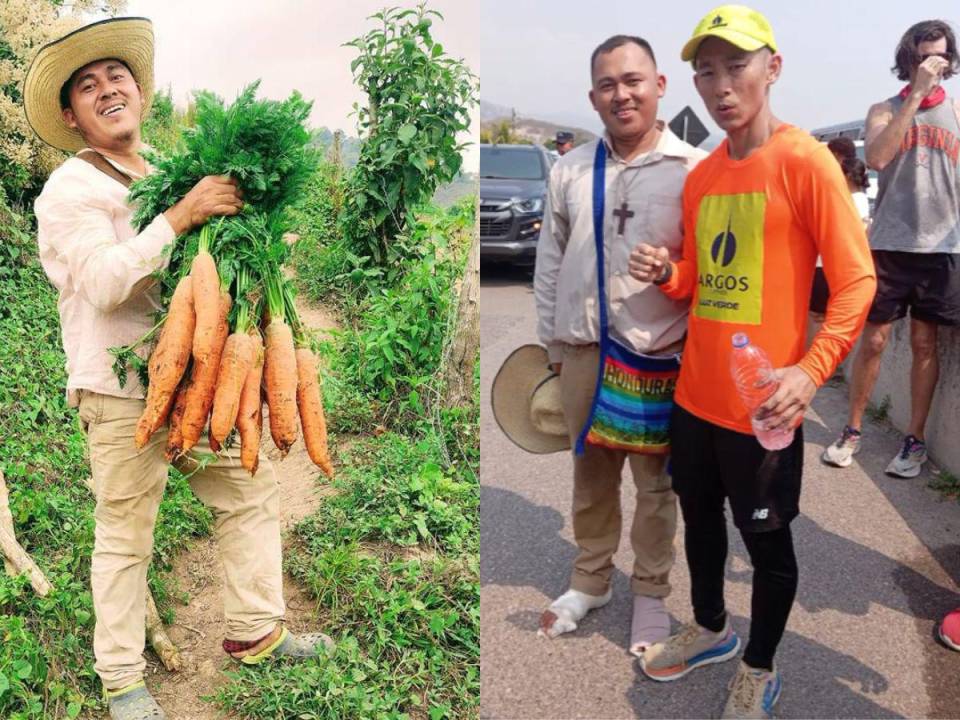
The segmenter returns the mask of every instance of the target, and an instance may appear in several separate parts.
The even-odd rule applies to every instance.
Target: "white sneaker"
[[[821,458],[823,463],[839,467],[848,467],[852,462],[853,456],[860,450],[861,432],[849,426],[845,426],[838,440],[824,449]]]
[[[905,438],[902,448],[885,469],[887,474],[903,478],[911,478],[916,477],[920,474],[922,466],[928,459],[925,443],[914,436],[910,435]]]

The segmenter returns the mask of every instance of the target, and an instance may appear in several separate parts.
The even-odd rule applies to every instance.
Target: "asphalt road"
[[[807,419],[804,486],[800,516],[793,525],[801,575],[798,597],[777,656],[785,684],[776,715],[786,718],[960,718],[960,653],[949,651],[932,639],[939,616],[960,604],[960,506],[928,488],[928,472],[913,480],[889,479],[882,470],[898,447],[899,435],[878,425],[867,428],[863,449],[849,469],[824,468],[818,460],[823,446],[835,438],[845,419],[846,386],[822,388]],[[481,665],[483,718],[699,718],[719,715],[735,662],[707,666],[674,683],[649,682],[626,650],[630,618],[628,521],[615,559],[614,598],[606,607],[589,615],[575,633],[550,641],[535,636],[540,611],[565,589],[575,549],[570,525],[571,467],[566,453],[544,456],[525,454],[504,437],[493,419],[489,403],[490,385],[498,367],[513,348],[535,340],[535,313],[530,282],[523,273],[483,267],[481,294],[482,451],[481,470]],[[726,600],[736,630],[745,638],[748,633],[750,567],[745,550],[731,524],[731,555],[727,572]],[[666,604],[678,623],[692,620],[681,526],[677,539],[677,563],[671,577],[674,589]],[[624,482],[624,508],[632,508],[632,482]]]

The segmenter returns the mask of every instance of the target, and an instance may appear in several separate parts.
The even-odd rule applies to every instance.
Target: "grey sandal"
[[[334,640],[321,633],[307,633],[295,635],[291,633],[284,627],[280,637],[277,641],[260,652],[254,655],[248,655],[235,659],[244,664],[255,665],[273,657],[280,657],[303,658],[318,657],[329,654],[335,647]]]
[[[165,720],[168,718],[142,682],[123,690],[121,694],[113,695],[107,693],[107,699],[111,720]]]

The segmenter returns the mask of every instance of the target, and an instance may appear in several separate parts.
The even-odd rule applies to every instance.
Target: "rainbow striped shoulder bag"
[[[603,140],[598,143],[593,172],[593,217],[597,257],[600,322],[600,361],[595,393],[589,416],[577,440],[575,451],[578,456],[584,452],[585,443],[635,453],[661,455],[669,453],[669,420],[673,404],[673,395],[680,367],[680,355],[651,356],[633,352],[610,337],[608,325],[603,234],[604,219],[606,150]]]

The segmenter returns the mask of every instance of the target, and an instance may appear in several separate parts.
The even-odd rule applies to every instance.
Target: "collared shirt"
[[[118,397],[143,398],[146,392],[133,371],[122,389],[112,369],[114,359],[108,348],[131,344],[153,328],[155,312],[160,308],[158,288],[151,274],[166,267],[170,255],[163,250],[176,239],[172,228],[162,213],[137,235],[131,224],[133,208],[127,204],[127,188],[84,160],[72,157],[52,173],[35,203],[40,261],[46,273],[59,292],[58,306],[68,373],[67,390],[68,402],[75,407],[80,389]],[[118,168],[135,178],[139,175],[115,163]]]
[[[616,154],[607,135],[603,137],[607,147],[605,182],[604,250],[610,336],[637,352],[652,354],[677,347],[685,333],[689,301],[671,300],[649,283],[638,282],[628,274],[628,262],[631,251],[640,243],[669,248],[672,259],[680,259],[682,248],[682,190],[687,174],[706,153],[683,142],[658,120],[662,132],[655,149],[628,162]],[[538,317],[538,334],[553,362],[561,361],[563,343],[576,345],[600,342],[596,252],[593,223],[593,166],[598,140],[573,149],[552,167],[542,229],[538,243],[534,288]]]

